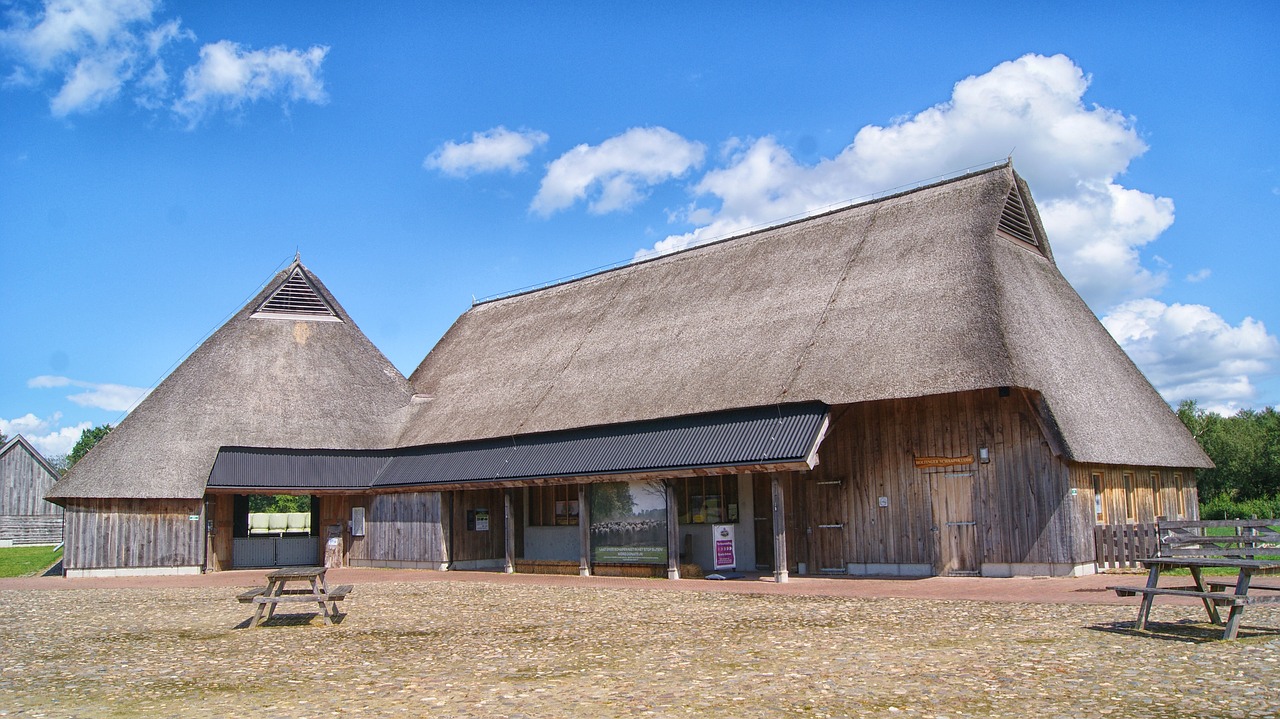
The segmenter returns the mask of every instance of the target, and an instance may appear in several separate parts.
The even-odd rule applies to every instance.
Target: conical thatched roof
[[[476,305],[458,320],[409,378],[414,390],[431,398],[416,405],[398,444],[405,446],[507,436],[789,402],[820,401],[831,405],[1010,386],[1041,392],[1068,459],[1083,462],[1183,467],[1210,466],[1207,458],[1168,407],[1059,273],[1026,184],[1006,165],[913,191],[628,266],[541,290]]]
[[[204,494],[206,481],[220,447],[245,445],[302,448],[374,449],[391,446],[412,395],[404,377],[363,334],[323,285],[297,260],[266,285],[265,289],[185,360],[46,495],[55,502],[72,498],[201,498]]]

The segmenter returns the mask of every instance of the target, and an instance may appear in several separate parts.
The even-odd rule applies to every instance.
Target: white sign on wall
[[[714,554],[714,566],[715,570],[736,568],[736,560],[734,542],[734,525],[728,524],[712,526]]]

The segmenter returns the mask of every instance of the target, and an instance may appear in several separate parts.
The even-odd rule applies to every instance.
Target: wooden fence
[[[1183,534],[1206,535],[1208,529],[1230,528],[1235,535],[1255,535],[1274,536],[1276,528],[1280,526],[1280,519],[1254,519],[1248,520],[1186,521],[1172,521],[1138,524],[1097,525],[1094,532],[1097,563],[1098,569],[1119,568],[1141,568],[1140,559],[1158,556],[1160,549],[1160,535],[1162,531]]]

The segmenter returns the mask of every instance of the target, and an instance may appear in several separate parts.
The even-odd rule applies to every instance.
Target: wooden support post
[[[679,579],[679,558],[680,546],[678,518],[674,483],[670,480],[665,480],[665,489],[667,529],[667,575],[668,579]]]
[[[505,543],[504,573],[514,573],[515,538],[515,522],[512,493],[514,489],[508,488],[503,491],[504,505],[504,537]]]
[[[785,499],[780,474],[775,472],[771,476],[773,531],[774,555],[774,578],[776,583],[785,583],[789,581],[788,560],[786,545]]]
[[[579,575],[584,576],[591,576],[590,550],[590,508],[587,501],[587,484],[579,484],[577,489],[578,493],[578,513],[580,548],[580,560]]]

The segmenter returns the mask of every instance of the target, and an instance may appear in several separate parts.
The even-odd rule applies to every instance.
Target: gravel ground
[[[349,613],[336,626],[323,626],[314,612],[281,615],[259,629],[246,629],[252,606],[236,603],[233,588],[181,587],[0,590],[0,717],[245,716],[329,717],[430,716],[434,717],[845,716],[946,717],[1280,717],[1280,630],[1280,605],[1250,608],[1241,640],[1224,643],[1197,606],[1155,605],[1159,633],[1133,633],[1134,605],[993,603],[973,601],[768,595],[434,581],[359,584],[342,608]],[[306,605],[281,605],[285,613]]]

